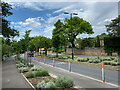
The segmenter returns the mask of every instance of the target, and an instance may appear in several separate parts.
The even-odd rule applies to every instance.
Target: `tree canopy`
[[[112,22],[108,25],[106,25],[107,29],[107,31],[109,34],[109,36],[116,37],[120,37],[120,16],[116,18],[110,21]]]
[[[106,25],[107,29],[107,31],[109,34],[108,33],[109,36],[104,38],[104,48],[107,53],[111,55],[112,55],[112,52],[117,52],[120,57],[120,17],[116,17],[118,18],[111,20],[111,23],[108,25]]]
[[[15,30],[15,29],[10,27],[9,24],[10,26],[10,21],[6,20],[5,17],[7,17],[13,14],[10,10],[12,9],[11,5],[7,3],[3,2],[2,3],[2,34],[5,38],[9,39],[10,38],[14,38],[15,36],[19,36],[19,31]]]

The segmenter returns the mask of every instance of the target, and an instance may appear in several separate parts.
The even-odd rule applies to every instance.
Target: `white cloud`
[[[60,12],[69,10],[73,8],[75,6],[73,5],[69,6],[68,6],[58,10],[57,10],[52,13],[59,13]]]
[[[58,1],[54,0],[25,0],[27,1],[23,0],[3,0],[1,1],[11,2],[9,1],[14,2],[118,2],[120,0],[56,0]]]
[[[32,28],[33,32],[32,30],[33,37],[34,35],[38,35],[37,30],[41,30],[40,34],[41,33],[43,33],[45,36],[52,37],[52,31],[54,27],[54,23],[59,19],[62,19],[60,20],[64,21],[65,17],[70,18],[70,15],[64,15],[63,12],[65,12],[65,11],[78,13],[78,17],[82,18],[87,21],[90,22],[90,25],[91,23],[95,32],[96,33],[92,36],[99,34],[100,34],[106,31],[105,29],[105,25],[118,15],[118,10],[117,3],[112,3],[108,2],[104,3],[94,2],[85,2],[69,3],[59,3],[53,2],[47,3],[47,2],[45,3],[29,3],[24,4],[26,8],[33,8],[34,5],[36,5],[36,9],[35,7],[34,10],[40,10],[38,9],[45,10],[45,9],[48,10],[53,9],[53,13],[50,13],[46,14],[46,19],[44,18],[39,17],[33,18],[29,18],[24,21],[17,22],[17,24],[19,25],[15,26],[20,28],[21,26],[23,27],[27,26],[31,28]],[[16,25],[16,23],[14,23],[12,24]],[[85,34],[84,36],[86,36]],[[57,11],[54,11],[55,10]]]
[[[63,20],[64,20],[64,14],[60,14],[60,15],[48,18],[45,22],[46,23],[50,24],[54,24],[58,19]]]
[[[35,27],[41,27],[40,19],[41,21],[44,20],[39,17],[35,18],[28,18],[23,22],[21,21],[16,24],[26,27],[24,26]]]

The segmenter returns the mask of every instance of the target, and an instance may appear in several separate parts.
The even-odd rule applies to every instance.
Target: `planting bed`
[[[31,68],[27,66],[27,64],[23,62],[25,60],[20,59],[22,60],[17,60],[16,62],[16,66],[21,74],[22,72],[23,74],[34,87],[37,88],[42,89],[40,88],[44,89],[46,88],[53,89],[65,88],[61,90],[67,90],[71,89],[74,85],[74,82],[72,78],[67,76],[58,75],[58,77],[56,78],[52,78],[54,77],[50,76],[49,71],[45,69],[40,66],[36,66],[33,64],[28,66],[31,66]]]

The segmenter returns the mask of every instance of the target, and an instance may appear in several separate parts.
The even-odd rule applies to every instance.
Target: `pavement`
[[[29,90],[33,90],[33,89],[24,78],[19,72],[20,71],[16,68],[16,64],[14,60],[14,57],[13,56],[8,58],[2,63],[2,90],[10,90],[17,89],[15,88],[22,90],[20,89],[27,90],[28,89]]]

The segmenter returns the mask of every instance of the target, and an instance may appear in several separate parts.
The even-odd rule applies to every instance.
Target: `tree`
[[[100,39],[98,35],[97,37],[97,41],[95,41],[95,47],[100,47]]]
[[[81,48],[84,49],[86,47],[93,47],[94,46],[94,42],[93,38],[89,37],[90,38],[86,38],[82,39],[81,44]]]
[[[78,48],[81,48],[81,44],[82,40],[81,38],[76,38],[75,43],[76,44],[78,44]]]
[[[27,50],[27,64],[29,65],[28,52],[28,47],[30,43],[30,37],[29,37],[31,30],[26,30],[25,33],[24,38],[26,43],[25,46]]]
[[[69,42],[71,42],[73,48],[74,47],[75,47],[74,41],[75,41],[76,36],[78,36],[80,34],[84,33],[89,34],[93,34],[94,33],[92,27],[89,22],[86,21],[81,18],[77,17],[74,17],[69,19],[65,18],[65,22],[64,26],[65,30],[67,33],[66,33],[68,37]],[[72,21],[72,29],[71,26],[71,19]],[[74,57],[73,54],[72,57]]]
[[[53,28],[52,37],[52,44],[55,49],[56,53],[56,57],[58,57],[58,51],[60,47],[61,46],[66,44],[63,43],[66,43],[66,38],[65,40],[66,35],[64,34],[65,30],[64,32],[65,29],[63,27],[63,23],[59,20],[54,24],[55,28],[54,30]]]
[[[113,52],[117,52],[119,57],[120,55],[120,16],[115,19],[110,21],[112,22],[108,25],[106,25],[108,34],[109,36],[104,38],[104,48],[105,50],[108,54]]]
[[[10,4],[3,2],[2,3],[2,35],[6,38],[7,38],[8,41],[10,37],[11,38],[14,38],[15,36],[19,36],[19,31],[18,31],[13,28],[9,27],[10,23],[10,21],[8,21],[4,18],[7,17],[13,14],[13,13],[9,11],[12,9],[12,8]]]
[[[109,36],[116,37],[120,37],[120,16],[115,19],[111,20],[111,23],[108,25],[106,25],[107,31],[109,35]]]
[[[43,36],[35,36],[37,37],[32,37],[32,39],[31,39],[29,47],[30,51],[36,50],[36,53],[39,49],[40,48],[45,48],[45,53],[47,56],[47,48],[52,47],[52,43],[51,39]]]

